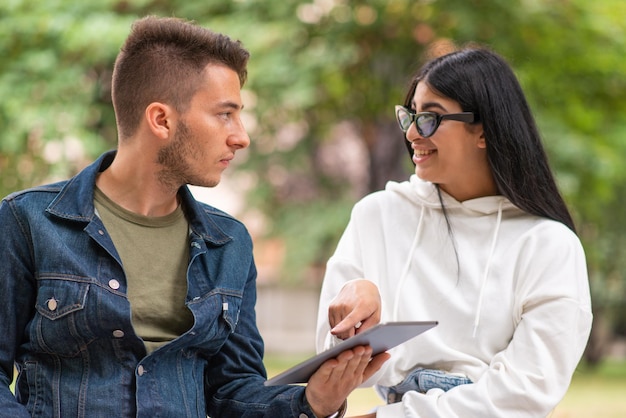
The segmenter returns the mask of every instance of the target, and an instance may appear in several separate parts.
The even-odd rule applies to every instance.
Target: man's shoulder
[[[59,193],[67,182],[67,180],[63,180],[58,182],[40,185],[13,192],[2,199],[8,202],[17,202],[29,199],[43,199],[48,200]]]
[[[195,201],[201,210],[204,216],[222,218],[226,220],[233,221],[237,223],[242,223],[232,215],[224,211],[199,200],[195,200]]]
[[[203,202],[196,200],[197,207],[199,214],[202,218],[202,222],[209,225],[216,226],[226,234],[231,235],[241,233],[248,235],[248,229],[242,221],[230,214],[222,210]]]

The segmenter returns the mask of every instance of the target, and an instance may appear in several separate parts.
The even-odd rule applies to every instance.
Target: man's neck
[[[168,215],[174,211],[178,206],[177,190],[169,189],[159,182],[156,175],[153,161],[144,155],[138,158],[119,151],[112,163],[105,171],[101,172],[96,180],[96,186],[110,199],[122,207],[132,212],[145,216],[155,217]]]

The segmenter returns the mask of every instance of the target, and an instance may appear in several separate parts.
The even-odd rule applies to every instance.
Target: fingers
[[[340,354],[337,358],[339,365],[335,368],[331,374],[331,377],[343,378],[347,375],[348,379],[359,381],[358,385],[363,381],[362,376],[371,359],[372,351],[371,347],[367,346],[357,346]],[[336,376],[332,376],[333,372]]]
[[[345,339],[350,337],[371,327],[380,321],[381,309],[381,301],[377,286],[369,280],[361,279],[351,281],[345,284],[338,295],[334,299],[329,306],[328,316],[332,334],[340,338]]]
[[[359,376],[360,381],[357,386],[368,379],[376,373],[390,357],[390,354],[386,352],[381,353],[371,358],[372,351],[370,346],[360,346],[346,351],[336,358],[337,363],[329,366],[327,378],[330,380],[343,378],[347,376],[353,380],[355,376]]]
[[[330,332],[337,337],[342,339],[346,339],[355,335],[360,327],[362,326],[362,322],[358,319],[360,315],[357,313],[351,313],[333,327]]]
[[[371,348],[368,346],[358,346],[340,353],[337,357],[326,362],[319,369],[320,374],[325,377],[327,381],[354,380],[354,375],[358,375],[357,380],[359,380],[370,360],[371,354]]]
[[[379,369],[384,361],[371,359],[372,349],[368,346],[359,346],[345,351],[335,358],[325,362],[309,380],[306,390],[307,399],[317,416],[328,416],[336,411],[351,392],[364,381],[364,376],[373,374],[374,371]],[[370,367],[371,361],[375,361],[374,365]],[[374,359],[380,358],[377,355]]]
[[[388,352],[384,352],[372,357],[372,349],[368,346],[357,346],[351,350],[347,350],[342,353],[328,365],[327,373],[324,373],[327,379],[353,379],[360,380],[357,386],[375,374],[391,356]]]
[[[346,350],[334,359],[327,361],[318,369],[319,377],[327,382],[333,382],[339,385],[353,385],[357,386],[377,372],[390,357],[389,353],[385,352],[372,357],[372,350],[370,346],[357,346],[350,350]]]
[[[367,380],[375,374],[391,356],[388,352],[383,352],[373,357],[368,363],[363,373],[363,377],[364,381]]]

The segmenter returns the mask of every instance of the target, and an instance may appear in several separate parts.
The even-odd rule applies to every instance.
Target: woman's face
[[[485,196],[497,194],[497,190],[487,158],[485,140],[481,123],[471,124],[458,121],[443,119],[434,134],[427,138],[422,138],[413,123],[406,133],[406,138],[414,151],[413,160],[416,166],[416,175],[422,179],[439,185],[444,191],[460,201]],[[458,113],[463,111],[458,103],[433,91],[426,82],[422,81],[417,86],[410,107],[413,112],[434,112],[440,114]]]

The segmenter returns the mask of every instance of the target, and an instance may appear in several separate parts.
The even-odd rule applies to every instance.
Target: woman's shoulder
[[[355,214],[370,215],[374,213],[385,213],[390,214],[409,206],[415,206],[415,202],[405,195],[400,194],[395,191],[386,188],[384,189],[372,192],[360,199],[354,206],[352,212]]]
[[[531,248],[536,248],[537,253],[542,254],[559,254],[562,256],[584,253],[584,250],[580,239],[576,233],[567,226],[561,222],[543,217],[533,215],[521,214],[514,220],[509,219],[509,222],[513,221],[517,224],[510,232],[517,231],[517,239],[526,246],[530,245]]]
[[[440,204],[436,188],[432,183],[426,182],[420,179],[416,176],[412,174],[411,178],[405,181],[390,181],[386,183],[385,188],[371,193],[362,198],[354,207],[371,208],[405,207],[407,206],[412,208],[424,206],[439,206]]]

